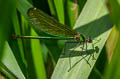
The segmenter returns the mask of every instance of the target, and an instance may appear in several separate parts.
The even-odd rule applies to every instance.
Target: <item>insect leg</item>
[[[81,43],[83,43],[82,51],[83,53],[84,47],[84,42]]]
[[[65,42],[64,50],[63,54],[65,55],[65,54],[66,50],[65,52],[66,48],[68,42]]]
[[[102,38],[98,39],[92,39],[97,41],[93,44],[95,44],[98,43],[101,39]]]
[[[79,43],[76,41],[67,41],[66,43],[65,41],[64,53],[63,54],[65,55],[66,50],[65,52],[67,45],[67,44],[74,43]]]
[[[70,66],[69,71],[71,68],[71,58],[70,60],[71,55],[75,48],[79,46],[80,45],[80,41],[79,43],[75,41],[70,42],[68,43],[78,43],[69,54],[69,64]]]
[[[86,44],[86,54],[87,52],[87,42],[85,42]]]
[[[92,47],[94,51],[94,44],[92,42]]]
[[[84,47],[84,42],[80,42],[82,43],[82,47],[80,47],[82,50],[83,53]]]
[[[95,51],[93,42],[92,45],[93,51]],[[94,52],[92,57],[93,61],[95,59],[94,54]]]

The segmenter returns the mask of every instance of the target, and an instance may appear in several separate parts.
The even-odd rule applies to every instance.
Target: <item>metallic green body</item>
[[[39,31],[40,30],[53,36],[48,37],[50,36],[14,36],[14,38],[21,38],[25,39],[23,38],[30,39],[38,39],[53,40],[74,40],[80,42],[85,41],[85,39],[83,35],[78,33],[71,29],[66,25],[61,24],[51,17],[42,11],[36,8],[30,8],[28,11],[28,15],[30,19],[30,20],[34,26],[35,30]]]
[[[51,40],[74,40],[74,38],[72,37],[54,37],[42,36],[14,36],[15,38],[19,38],[32,39],[38,39]]]

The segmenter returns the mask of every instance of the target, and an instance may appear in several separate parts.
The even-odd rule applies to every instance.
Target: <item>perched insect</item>
[[[44,32],[53,36],[54,37],[48,36],[21,36],[17,35],[19,36],[15,35],[12,37],[16,38],[29,39],[38,39],[53,40],[74,40],[74,42],[75,42],[83,43],[83,47],[84,49],[84,44],[86,44],[86,52],[87,50],[87,43],[92,43],[92,39],[90,37],[86,38],[83,34],[75,32],[75,31],[67,27],[69,26],[65,25],[64,25],[58,22],[54,19],[48,15],[46,14],[42,11],[36,8],[30,8],[28,11],[28,15],[30,20],[36,29],[40,30]]]

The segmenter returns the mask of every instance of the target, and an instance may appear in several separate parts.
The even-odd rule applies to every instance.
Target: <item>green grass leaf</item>
[[[65,8],[64,6],[65,10],[65,13],[64,11],[65,15],[65,23],[70,26],[73,27],[78,17],[78,16],[80,13],[86,1],[87,0],[65,0],[64,2]]]
[[[9,42],[5,42],[4,48],[3,49],[3,53],[4,53],[0,61],[1,63],[1,68],[0,68],[9,78],[14,79],[16,78],[23,79],[25,78],[24,74],[22,73],[21,69],[18,64],[18,62],[17,62],[15,57],[11,49],[9,44],[7,43]]]
[[[53,17],[57,17],[55,7],[55,5],[53,0],[48,0],[48,2],[51,14]]]
[[[116,27],[112,30],[114,30],[113,34],[116,34],[112,36],[114,38],[111,38],[116,40],[114,40],[114,44],[112,48],[113,49],[115,50],[112,51],[110,65],[109,63],[106,67],[105,73],[103,79],[119,79],[120,77],[119,73],[120,75],[120,64],[119,60],[120,56],[120,17],[119,19],[120,15],[120,0],[114,0],[116,1],[112,0],[109,0],[107,4],[108,9],[110,13],[110,16],[115,26]]]
[[[64,1],[63,0],[57,1],[59,0],[54,0],[56,10],[59,22],[63,24],[64,24]]]
[[[16,9],[16,0],[10,0],[12,1],[7,0],[5,1],[1,0],[0,3],[0,7],[3,7],[1,8],[0,8],[1,12],[0,13],[1,18],[0,19],[0,65],[1,71],[3,71],[6,75],[7,76],[11,78],[11,79],[18,78],[24,78],[24,76],[21,70],[20,71],[20,67],[19,67],[14,54],[13,55],[12,46],[11,48],[10,44],[8,44],[7,40],[9,41],[12,35],[11,34],[12,28],[13,30],[12,26],[14,25],[13,20],[14,16],[14,12]]]
[[[46,79],[46,72],[44,66],[42,55],[42,53],[40,49],[41,49],[40,45],[40,41],[38,40],[30,40],[32,41],[28,40],[24,40],[25,46],[23,46],[27,48],[25,48],[25,52],[28,68],[28,78],[31,79],[36,78],[41,79],[39,78],[44,79]],[[27,22],[26,23],[26,19],[29,21],[29,16],[28,18],[27,12],[29,8],[33,7],[30,3],[24,0],[19,0],[18,7],[17,7],[19,11],[24,17],[23,19],[22,17],[22,27],[24,32],[26,32],[26,31],[28,32],[23,34],[29,34],[30,31],[31,33],[31,35],[37,35],[33,29],[32,30],[31,32],[30,29],[31,27],[29,26],[33,25],[29,22]],[[25,24],[27,24],[30,23],[28,27],[28,25]],[[21,6],[24,5],[26,6]]]
[[[32,56],[34,65],[35,71],[37,78],[38,79],[46,79],[46,73],[44,64],[41,50],[40,41],[38,39],[34,40],[35,39],[31,40]],[[32,35],[36,35],[37,36],[36,32],[32,29]],[[29,60],[31,60],[30,58]],[[31,66],[31,68],[32,68],[32,67]],[[34,76],[33,77],[34,79]]]
[[[13,11],[15,8],[13,7],[16,7],[16,4],[14,0],[10,1],[8,0],[5,2],[2,0],[0,2],[0,8],[1,6],[0,11],[1,11],[0,14],[1,18],[0,16],[0,52],[3,52],[2,51],[2,46],[3,48],[4,42],[9,36],[12,24],[11,21],[11,19],[13,15],[12,16]],[[2,55],[2,53],[1,53],[1,57]]]
[[[67,54],[65,55],[61,55],[61,56],[58,61],[57,65],[54,72],[52,76],[52,79],[86,79],[88,78],[93,67],[98,57],[99,56],[102,49],[111,31],[112,25],[111,21],[110,21],[108,16],[108,12],[105,6],[105,0],[88,0],[81,13],[81,14],[78,19],[75,25],[75,29],[79,32],[85,35],[86,37],[90,36],[94,38],[93,43],[96,43],[94,44],[95,50],[93,50],[91,44],[88,44],[87,49],[88,47],[88,52],[81,52],[81,48],[80,47],[74,48],[76,49],[72,48],[76,45],[72,45],[70,44],[68,45],[65,53]],[[69,58],[69,53],[71,53],[71,55]],[[95,39],[99,40],[100,41],[96,41]],[[71,65],[71,70],[70,67],[70,63]],[[71,62],[68,61],[71,60]],[[73,49],[74,51],[71,50]],[[94,54],[94,59],[93,57]]]

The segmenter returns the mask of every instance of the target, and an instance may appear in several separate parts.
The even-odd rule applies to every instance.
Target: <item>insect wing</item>
[[[47,33],[54,36],[66,36],[64,37],[69,36],[67,37],[72,36],[73,36],[77,33],[75,31],[69,28],[65,25],[61,24],[54,19],[48,15],[46,14],[42,11],[36,8],[30,8],[28,11],[28,15],[33,25],[34,23],[35,27],[35,28]]]

